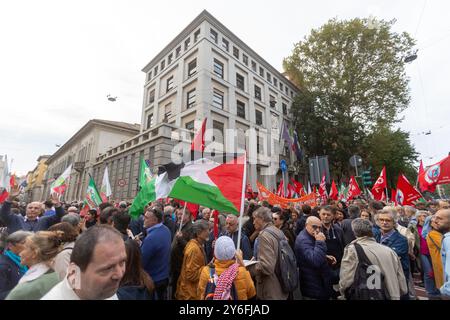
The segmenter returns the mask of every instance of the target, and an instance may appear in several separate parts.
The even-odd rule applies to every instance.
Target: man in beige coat
[[[345,248],[343,259],[341,263],[339,289],[342,298],[344,298],[345,290],[353,284],[355,274],[358,264],[358,258],[354,244],[357,243],[362,247],[367,257],[374,266],[377,266],[384,276],[384,285],[387,290],[387,294],[391,300],[399,300],[401,296],[407,293],[408,289],[400,260],[395,252],[390,248],[376,242],[372,232],[372,223],[368,220],[358,218],[352,221],[352,228],[357,239],[353,241]]]
[[[250,271],[256,279],[256,284],[257,298],[261,300],[286,300],[288,297],[288,293],[283,292],[280,282],[275,272],[275,269],[278,258],[278,240],[270,233],[272,232],[280,238],[285,237],[282,231],[275,227],[272,222],[272,213],[270,209],[263,207],[261,207],[253,213],[255,229],[259,231],[259,235],[255,242],[255,258],[259,261]]]

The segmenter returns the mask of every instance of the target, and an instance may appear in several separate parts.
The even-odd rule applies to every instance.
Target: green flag
[[[147,183],[143,184],[140,191],[136,197],[133,201],[132,205],[129,210],[129,213],[132,219],[137,219],[143,212],[146,205],[150,202],[156,200],[156,187],[155,183],[157,178],[155,177]]]
[[[141,159],[140,171],[139,178],[139,187],[142,188],[151,180],[152,176],[150,168],[148,163],[142,157]]]

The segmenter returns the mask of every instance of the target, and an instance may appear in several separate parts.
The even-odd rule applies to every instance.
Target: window
[[[168,65],[171,64],[173,56],[172,52],[171,54],[168,55]]]
[[[228,40],[227,40],[224,38],[222,38],[222,48],[226,51],[230,50],[229,49],[229,44]]]
[[[239,49],[233,46],[233,56],[237,59],[239,59]]]
[[[260,154],[264,154],[264,140],[262,136],[261,138],[258,134],[257,139],[257,153]]]
[[[180,55],[181,50],[181,46],[180,46],[178,47],[177,47],[175,52],[175,56],[177,59]]]
[[[150,81],[152,77],[152,72],[151,70],[148,74],[147,81]]]
[[[238,88],[243,91],[245,91],[245,87],[244,82],[245,81],[243,76],[238,73],[236,73],[236,84],[237,88]]]
[[[288,88],[289,87],[285,86],[285,93],[288,94]]]
[[[192,107],[195,103],[196,95],[195,89],[192,90],[188,92],[187,93],[187,108],[188,108]]]
[[[211,38],[214,42],[215,43],[217,44],[218,40],[218,34],[215,30],[211,29],[210,30],[210,36]]]
[[[273,108],[277,107],[276,106],[276,101],[275,96],[274,98],[271,94],[270,97],[270,106]]]
[[[280,90],[283,91],[283,85],[280,81]]]
[[[189,49],[190,45],[190,38],[189,38],[185,40],[184,45],[184,49],[185,51]]]
[[[287,105],[284,103],[282,103],[282,111],[284,115],[287,115]]]
[[[273,83],[275,87],[278,85],[278,80],[275,78],[273,78]]]
[[[155,99],[155,91],[154,89],[150,91],[149,94],[149,104],[153,103]]]
[[[158,66],[155,66],[154,71],[154,75],[156,76],[158,72]]]
[[[214,128],[213,137],[213,141],[223,144],[224,142],[224,124],[218,121],[213,120],[213,130]],[[219,132],[215,131],[218,130]]]
[[[147,117],[147,120],[146,129],[148,129],[153,126],[153,114],[149,114]]]
[[[223,92],[220,91],[216,89],[214,89],[213,94],[213,106],[217,107],[218,108],[223,109],[224,103],[224,96]]]
[[[196,73],[196,59],[195,59],[190,62],[189,61],[188,68],[188,77],[189,77]]]
[[[186,122],[185,127],[187,130],[194,131],[195,127],[194,129],[194,121],[191,121],[187,123]],[[194,136],[194,132],[191,132],[190,135],[191,140],[193,140]]]
[[[255,110],[255,114],[256,122],[257,125],[263,125],[263,115],[261,111],[257,110]]]
[[[261,67],[259,67],[259,75],[262,77],[264,77],[264,69]]]
[[[294,95],[293,91],[290,91],[291,97],[292,99],[294,96]]]
[[[254,84],[255,97],[256,99],[261,101],[261,88],[259,86],[255,85]]]
[[[224,69],[224,64],[219,61],[215,59],[214,60],[214,73],[218,76],[223,79],[224,77],[223,73]]]
[[[257,66],[255,62],[253,60],[251,63],[252,69],[255,73],[257,70]]]
[[[268,72],[266,75],[267,77],[267,81],[271,83],[271,76]]]
[[[168,78],[166,84],[166,92],[170,91],[173,87],[174,81],[173,76],[172,76]]]
[[[244,53],[243,56],[243,62],[247,67],[248,65],[248,55],[247,57]]]
[[[194,33],[194,42],[195,44],[198,40],[200,33],[200,29],[198,30]]]
[[[166,105],[165,106],[164,118],[168,119],[172,114],[171,109],[171,103],[170,103]]]
[[[237,101],[237,116],[242,118],[245,119],[245,103],[238,100]]]
[[[165,60],[164,60],[162,61],[161,62],[161,72],[165,67]]]

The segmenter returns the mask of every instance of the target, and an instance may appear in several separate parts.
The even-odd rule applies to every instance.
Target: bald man
[[[321,232],[322,224],[320,219],[314,216],[307,217],[305,228],[299,234],[296,239],[295,246],[295,252],[299,268],[300,274],[301,291],[304,298],[311,299],[328,300],[332,296],[333,290],[331,282],[332,271],[330,266],[337,261],[327,255],[326,236]]]
[[[450,299],[450,209],[442,209],[436,212],[434,220],[437,230],[443,234],[441,253],[443,265],[444,277],[444,284],[440,289],[442,296],[446,299]]]
[[[27,205],[25,217],[11,213],[11,206],[12,202],[19,194],[18,188],[14,190],[12,190],[7,200],[3,204],[0,211],[0,219],[4,222],[8,229],[9,234],[19,230],[22,230],[35,232],[48,229],[52,225],[60,222],[63,215],[64,215],[64,211],[57,196],[53,195],[51,200],[55,207],[56,215],[44,217],[38,217],[43,212],[44,208],[40,202],[32,202]]]

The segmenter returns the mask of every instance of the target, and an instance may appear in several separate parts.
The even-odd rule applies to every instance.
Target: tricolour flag
[[[101,196],[95,184],[95,182],[91,176],[90,176],[88,185],[84,201],[84,206],[82,212],[80,212],[80,215],[84,216],[85,214],[88,210],[98,208],[98,207],[103,201]]]
[[[105,168],[102,183],[100,191],[100,195],[102,199],[103,202],[107,202],[108,201],[108,197],[112,194],[111,186],[110,184],[108,170],[107,166],[105,166]]]
[[[241,205],[245,194],[245,176],[246,154],[228,156],[224,162],[219,164],[218,160],[223,160],[223,156],[217,156],[212,159],[208,159],[204,158],[186,163],[177,164],[171,163],[160,167],[157,176],[144,186],[134,200],[129,212],[133,218],[137,218],[142,213],[144,208],[149,202],[162,198],[170,197],[205,206],[219,211],[238,215],[241,209]]]
[[[372,193],[375,200],[380,201],[382,200],[383,196],[384,190],[387,186],[386,173],[386,169],[384,165],[380,174],[380,175],[372,188]]]
[[[72,168],[72,164],[70,164],[66,169],[51,185],[51,193],[56,193],[62,195],[65,191],[67,188],[70,178],[70,176]]]
[[[419,174],[419,185],[422,191],[429,190],[427,191],[433,192],[436,190],[436,186],[440,184],[450,184],[450,156],[448,156],[437,163],[430,166],[426,168],[422,174]]]
[[[421,198],[422,198],[422,196],[418,190],[412,186],[406,177],[402,174],[400,174],[398,178],[396,194],[395,201],[398,205],[414,205],[414,203],[413,202]]]

